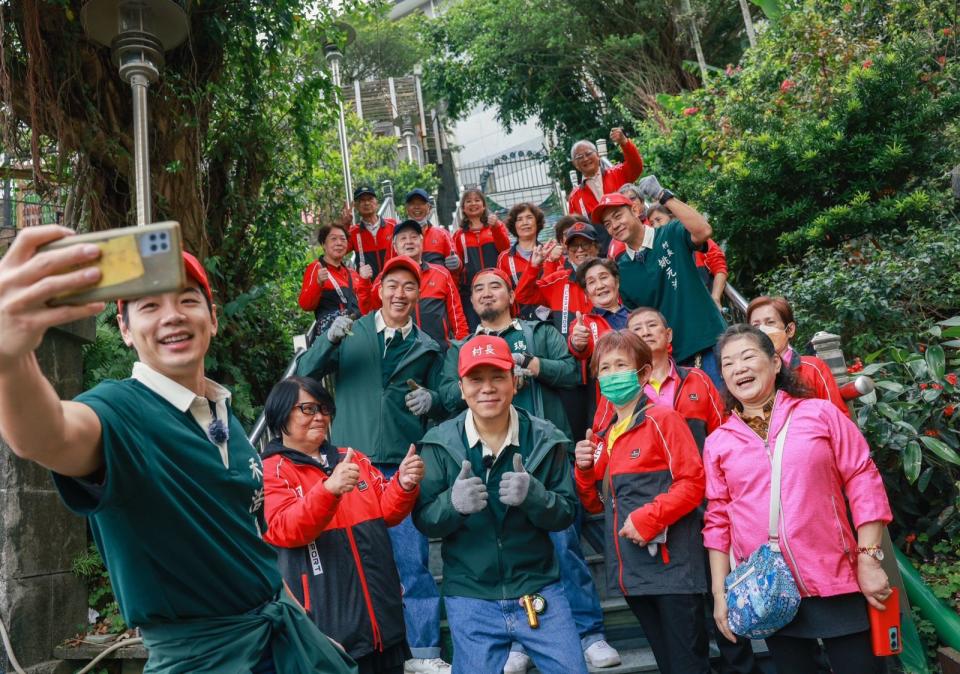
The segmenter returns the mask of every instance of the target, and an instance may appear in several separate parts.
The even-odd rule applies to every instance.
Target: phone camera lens
[[[151,244],[150,248],[151,252],[157,252],[158,248],[159,247],[155,244]]]
[[[150,234],[149,237],[150,241],[155,241],[157,237],[158,236],[154,233],[155,234]]]

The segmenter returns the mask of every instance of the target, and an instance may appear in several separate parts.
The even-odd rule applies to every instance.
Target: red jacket
[[[397,572],[387,527],[397,525],[411,512],[419,494],[419,487],[407,493],[396,478],[388,482],[363,453],[355,452],[354,462],[360,467],[360,481],[354,490],[337,498],[326,489],[327,470],[320,462],[273,440],[263,456],[265,511],[268,527],[263,539],[278,548],[280,570],[290,589],[324,633],[342,644],[351,656],[360,657],[403,643],[405,637],[400,580]],[[326,444],[321,449],[332,470],[347,450]]]
[[[358,273],[342,264],[338,267],[328,265],[321,258],[310,263],[305,271],[299,297],[299,304],[304,311],[313,311],[319,320],[322,316],[333,312],[354,310],[360,315],[367,313],[370,309],[370,280],[361,278]],[[323,284],[318,283],[317,275],[321,268],[326,268],[330,274]]]
[[[504,224],[499,221],[492,226],[484,226],[477,232],[469,232],[469,223],[465,223],[453,236],[455,249],[462,262],[459,283],[461,287],[469,288],[474,275],[482,269],[495,267],[500,253],[510,247],[509,235]]]
[[[575,272],[570,264],[565,261],[564,266],[538,279],[540,268],[529,264],[521,277],[515,293],[516,303],[521,304],[544,305],[550,309],[552,323],[566,340],[578,311],[585,315],[592,311],[593,306],[587,298],[586,293],[575,281]],[[588,379],[587,362],[581,362],[581,383],[586,383]]]
[[[514,291],[529,264],[529,260],[517,253],[517,244],[515,243],[500,254],[496,266],[507,274],[511,281]],[[539,320],[535,313],[536,308],[541,305],[523,303],[515,301],[513,314],[525,320]],[[563,264],[562,258],[560,262],[546,260],[541,267],[540,276],[545,275],[553,272]]]
[[[443,265],[445,258],[452,254],[454,250],[451,234],[446,228],[435,225],[426,225],[423,231],[423,251],[422,256],[425,261],[429,263]]]
[[[813,396],[830,401],[849,418],[852,418],[850,411],[840,392],[834,376],[828,365],[822,360],[814,356],[801,356],[791,348],[785,354],[784,360],[804,386],[809,389]]]
[[[394,255],[393,242],[393,234],[396,220],[382,217],[375,238],[362,222],[351,226],[348,236],[349,250],[356,252],[356,268],[368,263],[374,269],[372,278],[376,278],[385,262]]]
[[[604,193],[614,193],[625,184],[633,182],[642,175],[644,166],[642,157],[633,142],[629,140],[621,146],[625,161],[608,169],[600,168]],[[598,201],[596,197],[583,178],[579,185],[574,188],[568,199],[569,213],[574,214],[582,214],[589,218]]]
[[[725,254],[716,242],[712,239],[708,239],[706,245],[706,251],[696,250],[693,254],[696,267],[708,289],[712,289],[713,280],[716,275],[721,273],[728,274],[728,269]]]
[[[468,326],[463,310],[458,288],[450,271],[439,264],[432,264],[422,261],[421,269],[420,297],[414,318],[416,324],[445,350],[451,341],[465,338],[468,333]],[[375,280],[371,292],[370,306],[372,311],[381,308],[382,302],[379,292],[381,281],[379,277]]]
[[[641,396],[629,427],[609,448],[605,444],[607,432],[600,437],[593,467],[585,470],[579,467],[574,470],[577,492],[586,510],[592,513],[605,512],[605,554],[609,587],[628,595],[697,594],[707,591],[703,547],[698,509],[704,499],[705,481],[703,466],[695,441],[682,417],[677,412],[661,407],[648,405],[647,398]],[[643,540],[649,542],[666,531],[666,543],[661,545],[658,556],[651,556],[646,548],[618,535],[628,516]]]

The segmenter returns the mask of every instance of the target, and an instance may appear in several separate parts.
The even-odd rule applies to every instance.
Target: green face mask
[[[628,370],[600,376],[598,380],[601,394],[607,398],[613,404],[618,407],[628,402],[638,395],[640,387],[637,370]]]

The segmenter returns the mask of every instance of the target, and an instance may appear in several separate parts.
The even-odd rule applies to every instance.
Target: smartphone
[[[172,220],[144,226],[121,228],[66,237],[42,247],[40,251],[54,250],[80,244],[97,244],[101,250],[101,256],[89,265],[78,266],[67,271],[73,271],[84,266],[98,266],[103,276],[98,284],[82,290],[63,294],[50,301],[50,305],[79,305],[92,302],[134,298],[174,291],[184,287],[186,280],[183,264],[180,225]]]
[[[881,611],[868,604],[868,611],[871,630],[873,652],[877,656],[889,656],[901,653],[903,649],[901,635],[901,621],[898,588],[893,587],[891,596],[884,603],[887,610]]]

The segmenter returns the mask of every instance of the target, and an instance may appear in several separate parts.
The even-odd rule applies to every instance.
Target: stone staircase
[[[586,560],[600,597],[608,642],[620,652],[623,662],[619,667],[589,670],[606,674],[631,674],[639,672],[659,672],[652,652],[635,617],[620,594],[613,594],[607,591],[606,574],[602,550],[598,551],[589,543],[589,537],[582,537],[581,542]],[[442,564],[439,539],[430,539],[430,570],[439,584],[442,572]],[[770,674],[776,674],[767,654],[763,641],[753,643],[759,666]],[[440,626],[445,654],[450,650],[450,636],[446,621]],[[585,516],[584,526],[602,526],[603,515]],[[710,647],[715,667],[719,653],[712,641]],[[530,672],[535,674],[540,670],[534,669]]]

